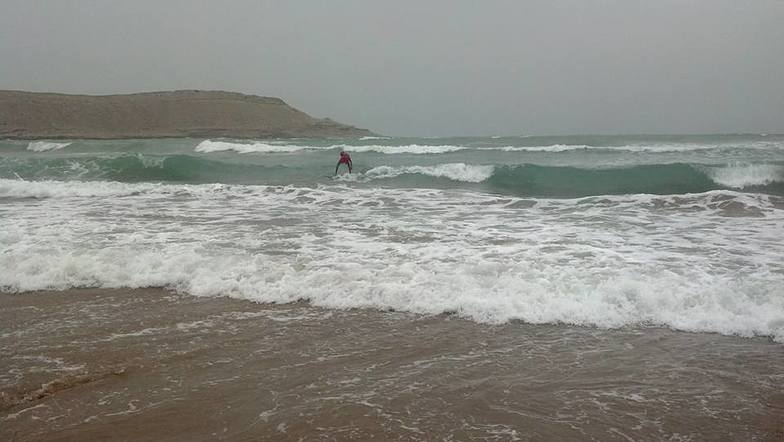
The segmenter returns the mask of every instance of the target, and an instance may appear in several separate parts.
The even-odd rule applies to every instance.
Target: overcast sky
[[[314,116],[331,118],[386,134],[415,136],[620,133],[784,132],[784,0],[667,0],[345,1],[58,0],[0,0],[0,89],[99,94],[178,89],[218,89],[278,97]]]

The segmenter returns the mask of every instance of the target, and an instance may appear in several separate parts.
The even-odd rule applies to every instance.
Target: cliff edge
[[[295,137],[355,137],[373,135],[370,131],[338,123],[328,119],[316,119],[288,105],[282,99],[220,91],[187,90],[98,96],[0,90],[0,138],[25,139],[42,139],[76,138],[93,139],[188,137],[278,138]]]

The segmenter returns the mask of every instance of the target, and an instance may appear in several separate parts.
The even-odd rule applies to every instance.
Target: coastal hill
[[[373,134],[369,131],[338,123],[329,119],[316,119],[288,105],[282,99],[220,91],[188,90],[97,96],[0,90],[0,138],[25,139],[60,138],[111,139],[122,138],[207,137],[259,138],[285,137],[356,137]]]

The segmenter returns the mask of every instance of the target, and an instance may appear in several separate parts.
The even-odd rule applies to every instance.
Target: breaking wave
[[[38,141],[33,141],[28,144],[27,149],[28,150],[36,152],[42,152],[62,149],[67,146],[71,144],[71,142],[60,142]]]
[[[722,167],[705,168],[707,174],[713,181],[719,184],[730,188],[743,189],[784,183],[784,166],[773,164],[735,164]]]
[[[0,290],[13,291],[78,287],[167,287],[198,296],[228,296],[263,302],[291,302],[306,298],[316,305],[337,308],[379,308],[430,314],[449,312],[490,324],[519,319],[532,323],[563,323],[608,327],[643,324],[746,336],[763,335],[784,341],[784,299],[781,295],[782,244],[769,240],[779,234],[783,211],[770,201],[775,198],[722,190],[687,196],[616,196],[565,200],[513,198],[466,191],[424,189],[218,185],[39,182],[0,180],[0,195],[52,195],[45,204],[18,204],[12,217],[0,217]],[[748,213],[765,213],[753,221],[725,217],[725,211],[742,204]],[[738,248],[755,252],[738,255]]]
[[[376,179],[393,178],[401,175],[412,174],[416,174],[439,178],[447,178],[454,181],[459,181],[471,183],[477,183],[485,181],[492,176],[495,167],[491,165],[469,165],[462,163],[449,163],[432,166],[407,166],[403,167],[381,166],[373,168],[364,173],[364,177],[371,179]]]
[[[244,154],[251,153],[289,153],[309,150],[314,151],[345,150],[351,152],[372,152],[384,154],[443,154],[474,149],[475,150],[511,152],[562,152],[588,150],[595,151],[619,151],[656,153],[679,152],[719,149],[727,147],[719,144],[681,143],[645,143],[621,145],[556,144],[515,146],[476,146],[468,144],[444,144],[434,145],[413,143],[409,144],[393,144],[389,145],[377,144],[345,144],[311,145],[290,144],[280,141],[264,141],[249,142],[204,140],[196,146],[195,151],[205,153],[231,151]],[[746,144],[743,148],[764,149],[775,149],[783,147],[778,143],[761,142]],[[366,138],[362,141],[384,138]]]
[[[355,163],[355,173],[332,177],[334,164],[284,165],[258,159],[254,162],[236,159],[185,155],[151,155],[137,154],[103,157],[82,156],[69,158],[45,158],[37,156],[0,164],[0,178],[22,178],[30,180],[94,180],[132,182],[149,182],[255,184],[297,184],[312,185],[337,181],[366,185],[375,182],[402,187],[444,187],[447,179],[454,186],[520,196],[568,198],[596,195],[643,194],[686,194],[725,189],[735,189],[780,195],[784,194],[784,164],[731,164],[722,166],[679,163],[590,168],[528,164],[517,165],[454,163],[423,165],[378,165],[368,168]]]

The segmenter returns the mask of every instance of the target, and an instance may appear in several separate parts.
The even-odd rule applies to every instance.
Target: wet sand
[[[784,440],[784,346],[766,339],[687,333],[658,328],[611,330],[551,325],[510,324],[491,326],[444,315],[429,317],[397,312],[324,310],[305,303],[275,306],[225,298],[195,298],[157,289],[121,290],[88,289],[0,295],[0,440],[441,440]]]

